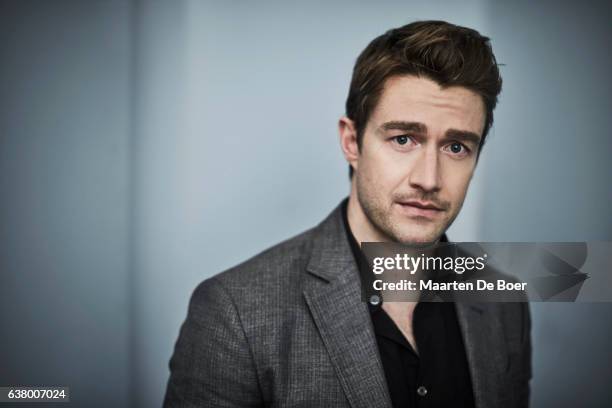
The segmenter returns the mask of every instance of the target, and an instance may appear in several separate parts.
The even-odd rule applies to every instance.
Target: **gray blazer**
[[[361,284],[342,220],[341,208],[339,205],[323,222],[316,227],[277,245],[233,268],[204,281],[195,289],[169,365],[171,371],[164,403],[165,407],[318,407],[391,408],[390,399],[367,304],[361,300]],[[457,303],[456,308],[466,350],[477,407],[524,407],[528,405],[531,370],[530,317],[528,303],[493,303],[467,304]]]

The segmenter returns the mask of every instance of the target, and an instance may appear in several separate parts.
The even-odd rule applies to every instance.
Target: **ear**
[[[342,116],[339,120],[338,124],[340,144],[346,160],[352,166],[354,171],[358,169],[359,149],[357,141],[357,134],[354,122],[346,116]]]

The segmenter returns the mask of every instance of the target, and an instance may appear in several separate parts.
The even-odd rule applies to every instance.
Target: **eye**
[[[445,150],[449,151],[453,156],[458,157],[463,157],[467,156],[470,152],[470,151],[466,146],[459,142],[453,142],[446,146],[445,145]]]
[[[404,145],[409,141],[408,136],[404,135],[400,135],[402,136],[398,136],[395,138],[398,144],[403,145]]]
[[[400,152],[407,152],[411,151],[416,148],[420,145],[420,141],[418,140],[418,136],[414,136],[409,134],[400,134],[402,135],[392,136],[387,139],[387,142],[391,143],[391,147]]]
[[[460,153],[464,147],[460,143],[456,142],[455,142],[451,144],[450,147],[451,152],[455,153],[456,154]]]
[[[392,138],[397,144],[403,146],[409,144],[412,140],[412,138],[410,136],[406,135],[400,135]]]

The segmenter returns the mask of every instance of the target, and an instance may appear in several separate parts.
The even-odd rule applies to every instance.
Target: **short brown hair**
[[[417,21],[389,31],[373,40],[360,54],[355,65],[346,104],[346,116],[355,123],[358,146],[361,147],[363,136],[367,122],[379,99],[386,79],[393,76],[410,74],[429,78],[444,87],[461,86],[474,91],[482,97],[486,112],[484,129],[480,144],[481,148],[493,121],[493,111],[497,103],[497,98],[501,90],[502,82],[489,39],[472,29],[455,25],[442,21]],[[352,166],[349,172],[352,176]]]

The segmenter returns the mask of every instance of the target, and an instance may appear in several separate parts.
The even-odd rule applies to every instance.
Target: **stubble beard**
[[[372,187],[375,183],[363,180],[357,172],[356,187],[357,198],[365,216],[378,234],[385,241],[390,241],[412,246],[424,246],[429,245],[437,241],[453,222],[459,213],[463,203],[463,199],[455,212],[448,217],[441,221],[441,226],[436,228],[432,233],[422,239],[415,239],[414,233],[420,228],[419,224],[416,220],[412,221],[414,225],[406,236],[402,231],[399,226],[393,223],[392,218],[392,214],[394,202],[392,197],[390,202],[386,203],[382,194]],[[446,210],[450,211],[450,204]]]

